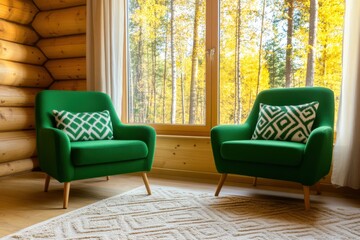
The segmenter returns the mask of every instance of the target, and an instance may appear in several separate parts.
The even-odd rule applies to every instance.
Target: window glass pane
[[[220,104],[220,123],[240,123],[246,120],[258,92],[265,89],[279,87],[325,86],[333,90],[336,98],[336,112],[338,107],[341,83],[341,66],[344,0],[248,0],[220,0]],[[307,78],[307,65],[314,71],[313,78]],[[309,42],[309,32],[315,32],[310,36],[314,39],[313,43]],[[308,59],[308,52],[313,53],[313,58]],[[317,19],[312,17],[317,15]]]
[[[135,123],[178,124],[205,125],[206,100],[205,95],[206,90],[205,81],[205,4],[205,0],[128,0],[128,51],[129,55],[128,66],[128,122]]]

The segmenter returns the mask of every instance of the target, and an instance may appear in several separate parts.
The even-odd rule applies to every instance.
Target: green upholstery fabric
[[[291,88],[273,89],[262,91],[257,97],[250,113],[244,124],[234,125],[221,125],[214,127],[211,131],[211,142],[216,168],[219,173],[223,173],[236,174],[297,182],[307,186],[311,186],[329,173],[332,157],[333,134],[334,118],[334,94],[330,89],[319,87],[307,87],[303,88]],[[306,143],[292,143],[288,142],[282,145],[286,149],[281,149],[281,144],[277,141],[269,141],[265,144],[259,140],[250,140],[254,131],[257,121],[259,113],[260,103],[271,105],[297,105],[314,101],[318,101],[319,105],[314,123],[309,137]],[[251,143],[248,141],[256,141]],[[298,156],[302,152],[302,156]]]
[[[75,180],[105,176],[126,173],[150,171],[153,161],[155,148],[156,134],[154,129],[150,126],[138,125],[129,125],[121,123],[112,104],[111,100],[108,95],[100,92],[72,91],[50,90],[44,90],[37,95],[35,108],[36,116],[37,150],[40,168],[49,175],[61,182],[69,182]],[[103,140],[71,142],[65,132],[56,128],[55,119],[51,111],[55,109],[59,109],[74,112],[97,112],[108,110],[110,114],[113,130],[114,140]]]
[[[281,165],[290,166],[297,166],[301,163],[303,156],[305,145],[300,143],[271,140],[236,140],[232,141],[226,141],[221,144],[220,152],[223,159],[228,160],[240,161],[256,163]]]
[[[79,166],[106,163],[122,161],[126,161],[146,158],[148,153],[148,149],[146,145],[143,141],[135,140],[104,140],[100,141],[96,141],[76,142],[71,143],[71,159],[74,165]]]

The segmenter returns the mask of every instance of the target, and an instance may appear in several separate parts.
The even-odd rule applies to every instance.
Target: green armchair
[[[47,174],[45,182],[45,190],[47,192],[51,176],[60,182],[64,183],[64,192],[63,207],[67,209],[71,181],[106,176],[126,173],[141,172],[149,196],[151,193],[146,173],[151,170],[154,156],[156,136],[155,130],[151,126],[135,125],[126,125],[121,123],[115,111],[109,96],[100,92],[71,91],[51,90],[45,90],[36,95],[36,104],[35,111],[36,118],[37,150],[39,163],[41,170]],[[54,116],[53,110],[63,110],[74,113],[88,113],[101,112],[107,109],[107,123],[111,123],[113,136],[103,139],[98,140],[80,141],[73,140],[62,130],[56,127],[58,123]],[[95,121],[99,119],[94,117]]]
[[[218,125],[211,130],[211,143],[216,167],[218,172],[222,174],[215,193],[217,197],[221,189],[228,174],[237,174],[255,177],[254,186],[256,182],[257,177],[296,182],[303,185],[305,209],[309,209],[310,205],[310,186],[314,185],[321,179],[329,173],[332,159],[333,141],[334,111],[334,95],[332,91],[326,88],[316,87],[306,87],[304,88],[291,88],[273,89],[262,91],[257,97],[250,113],[247,119],[243,124],[235,125]],[[319,103],[316,113],[316,117],[313,123],[310,134],[305,143],[300,142],[258,139],[252,140],[254,131],[258,123],[258,119],[261,103],[274,106],[299,105],[315,101]]]

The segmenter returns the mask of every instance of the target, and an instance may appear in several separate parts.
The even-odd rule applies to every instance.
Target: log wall
[[[36,156],[36,141],[34,107],[36,94],[44,89],[86,90],[86,0],[13,0],[0,1],[0,177],[32,170],[38,167]]]
[[[47,60],[46,56],[36,46],[39,36],[30,25],[33,20],[39,11],[36,5],[30,0],[0,1],[0,176],[4,176],[34,169],[38,166],[36,158],[36,144],[34,110],[35,95],[40,91],[48,87],[53,81],[52,77],[43,65]]]
[[[54,81],[49,88],[63,90],[86,90],[86,0],[56,0],[52,1],[38,0],[33,0],[40,10],[34,19],[32,26],[39,35],[40,39],[36,45],[45,55],[48,60],[44,65]]]

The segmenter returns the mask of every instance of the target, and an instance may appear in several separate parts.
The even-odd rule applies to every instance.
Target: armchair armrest
[[[151,126],[145,125],[136,125],[124,124],[120,124],[115,126],[114,127],[114,138],[120,140],[140,140],[146,142],[146,143],[151,142],[155,139],[156,135],[155,130]]]
[[[251,133],[250,125],[245,123],[246,124],[234,125],[218,125],[211,129],[211,139],[213,139],[220,143],[225,142],[223,141],[237,140],[241,140],[250,139],[251,137],[252,131]]]
[[[302,171],[306,172],[306,184],[305,182],[302,184],[310,186],[314,184],[318,181],[323,177],[329,173],[331,165],[333,148],[333,129],[328,126],[322,126],[313,130],[310,135],[306,144],[304,158],[302,166]]]
[[[113,126],[114,128],[114,138],[120,140],[140,140],[146,143],[146,144],[148,148],[147,165],[147,169],[150,170],[153,162],[155,152],[156,142],[156,133],[154,128],[150,126],[146,125],[138,125],[122,124],[118,124]]]
[[[250,125],[246,123],[238,125],[218,125],[211,129],[211,141],[212,149],[216,167],[218,171],[218,172],[223,173],[222,166],[223,166],[220,152],[221,144],[226,141],[235,140],[243,140],[250,139],[252,133]]]
[[[56,179],[61,182],[67,182],[72,180],[74,175],[74,168],[71,162],[70,158],[71,148],[69,139],[63,131],[55,128],[43,128],[38,130],[37,142],[38,146],[38,156],[41,169]]]

